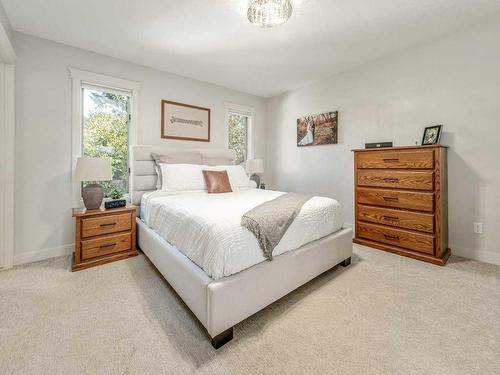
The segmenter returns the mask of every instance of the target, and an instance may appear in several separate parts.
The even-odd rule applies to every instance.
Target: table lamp
[[[85,206],[88,210],[100,208],[104,196],[102,186],[97,183],[97,181],[108,181],[112,180],[112,176],[111,159],[103,158],[80,157],[77,161],[75,176],[75,180],[79,182],[93,182],[82,189],[82,196]]]
[[[247,173],[251,175],[249,178],[257,183],[257,187],[259,188],[261,183],[259,174],[264,172],[264,164],[262,159],[248,159],[246,163],[246,169]]]

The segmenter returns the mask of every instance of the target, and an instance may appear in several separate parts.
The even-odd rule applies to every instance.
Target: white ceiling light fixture
[[[287,22],[292,14],[292,5],[290,0],[250,0],[247,15],[249,21],[253,24],[262,28],[269,28],[281,25]]]

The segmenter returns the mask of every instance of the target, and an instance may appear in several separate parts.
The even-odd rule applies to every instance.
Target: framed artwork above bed
[[[193,141],[210,142],[210,109],[166,100],[161,100],[161,138],[167,139],[188,140]]]

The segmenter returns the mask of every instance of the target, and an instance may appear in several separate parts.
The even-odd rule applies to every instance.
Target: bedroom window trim
[[[225,132],[225,145],[229,150],[229,130],[228,126],[229,122],[229,117],[231,113],[239,114],[248,117],[247,128],[247,155],[246,160],[254,158],[254,128],[255,108],[247,106],[229,102],[224,102],[225,112],[225,123],[227,128]]]
[[[81,184],[74,179],[77,159],[82,156],[83,146],[83,123],[82,88],[91,86],[98,87],[108,90],[115,90],[121,92],[125,91],[130,92],[130,115],[128,135],[129,139],[128,146],[128,161],[133,160],[132,154],[133,146],[137,145],[138,127],[138,103],[140,87],[140,83],[138,82],[82,70],[69,66],[69,70],[72,83],[72,171],[71,180],[73,189],[73,207],[82,207],[81,190]],[[132,185],[133,171],[132,172],[133,164],[129,162],[129,193]]]

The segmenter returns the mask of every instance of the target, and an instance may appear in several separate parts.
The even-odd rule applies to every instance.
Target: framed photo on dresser
[[[187,104],[165,100],[161,100],[161,138],[167,139],[188,140],[193,141],[210,142],[210,109]]]
[[[434,126],[426,127],[424,131],[423,139],[422,140],[422,145],[432,145],[439,144],[442,129],[442,125],[436,125]]]

